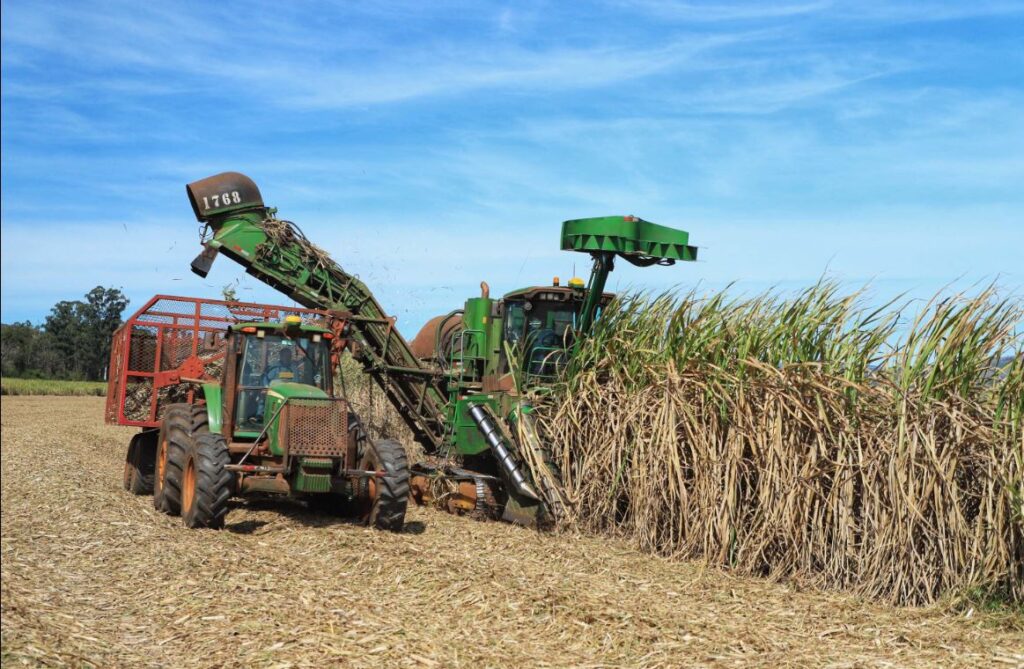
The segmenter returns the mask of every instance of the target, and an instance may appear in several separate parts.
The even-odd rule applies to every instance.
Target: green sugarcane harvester
[[[688,244],[688,233],[626,215],[564,221],[560,248],[589,254],[594,262],[588,284],[574,277],[568,283],[524,288],[493,299],[486,283],[481,283],[481,296],[467,299],[463,308],[430,320],[410,345],[365,284],[310,242],[295,224],[276,218],[277,209],[265,206],[256,183],[241,173],[227,172],[186,185],[196,219],[207,225],[202,234],[203,251],[192,263],[193,272],[205,277],[219,252],[241,264],[247,272],[308,308],[347,312],[348,338],[354,357],[385,394],[428,454],[428,461],[413,466],[412,496],[420,503],[443,496],[449,510],[532,525],[556,522],[566,508],[558,464],[552,461],[531,412],[529,396],[551,382],[580,339],[591,333],[603,309],[614,296],[603,291],[616,257],[641,267],[696,260],[697,248]]]

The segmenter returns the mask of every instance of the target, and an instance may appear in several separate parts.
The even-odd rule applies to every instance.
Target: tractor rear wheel
[[[226,468],[230,461],[227,443],[223,436],[215,433],[203,432],[196,435],[187,454],[183,473],[181,493],[181,513],[184,524],[190,528],[222,528],[228,510],[227,503],[233,492],[233,476]]]
[[[361,459],[360,468],[365,470],[384,471],[385,476],[368,479],[370,492],[366,517],[369,524],[375,528],[397,532],[403,529],[405,516],[410,492],[407,456],[401,444],[394,440],[385,439],[368,443]]]
[[[125,490],[137,495],[153,494],[155,461],[158,433],[154,430],[146,430],[132,437],[126,456],[123,482]]]
[[[154,505],[157,510],[173,515],[180,514],[182,480],[187,453],[192,442],[192,406],[188,404],[172,404],[166,408],[159,432],[157,446],[154,479]]]

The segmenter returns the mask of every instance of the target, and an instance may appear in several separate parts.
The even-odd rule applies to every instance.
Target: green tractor
[[[303,323],[299,316],[289,316],[282,322],[252,322],[230,325],[224,338],[225,354],[221,381],[181,379],[201,386],[195,402],[164,406],[157,439],[153,477],[154,504],[159,511],[181,515],[186,527],[222,527],[232,496],[269,493],[305,499],[316,509],[361,518],[377,528],[398,531],[403,527],[409,493],[409,472],[405,452],[397,440],[370,440],[346,400],[333,394],[333,383],[337,346],[345,330],[345,321],[336,321],[331,329]],[[140,471],[137,478],[149,473]]]
[[[410,345],[402,336],[369,288],[313,243],[293,223],[277,218],[277,209],[265,206],[257,185],[243,173],[227,172],[188,184],[185,188],[197,220],[206,225],[202,234],[203,251],[192,263],[193,272],[205,277],[219,253],[241,264],[247,272],[308,308],[349,311],[355,358],[374,379],[430,457],[413,467],[412,492],[417,502],[444,501],[449,510],[505,519],[521,524],[540,525],[559,520],[565,505],[560,473],[532,416],[531,398],[550,384],[582,338],[588,336],[612,296],[603,290],[617,258],[641,267],[696,260],[698,249],[689,245],[689,233],[626,215],[570,220],[562,224],[561,248],[590,255],[594,265],[588,282],[573,277],[566,287],[556,284],[513,291],[495,300],[484,282],[480,296],[467,299],[463,308],[431,320]]]

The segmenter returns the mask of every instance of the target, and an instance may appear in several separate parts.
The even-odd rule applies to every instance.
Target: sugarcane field
[[[1016,3],[584,3],[137,3],[3,0],[0,449],[0,666],[6,667],[1024,667],[1024,164],[1024,63],[1018,55],[1024,8]]]
[[[506,523],[472,521],[437,510],[413,507],[402,534],[382,532],[313,512],[300,506],[248,500],[233,506],[223,532],[193,532],[120,488],[121,447],[129,429],[105,426],[95,418],[103,407],[99,397],[3,397],[3,658],[5,666],[669,666],[692,665],[795,666],[1014,666],[1020,663],[1020,623],[976,612],[952,615],[939,608],[895,607],[793,581],[785,584],[720,569],[697,560],[672,560],[638,551],[630,541],[581,533],[545,534]],[[45,427],[54,413],[64,417],[60,432]],[[37,468],[39,458],[51,458],[54,466]],[[484,617],[488,625],[465,624]]]

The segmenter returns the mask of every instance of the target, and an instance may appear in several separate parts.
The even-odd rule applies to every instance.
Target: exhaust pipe
[[[483,435],[498,461],[507,474],[518,494],[541,502],[540,496],[534,491],[517,465],[505,443],[503,438],[491,419],[484,405],[476,404],[470,405],[469,414]]]

